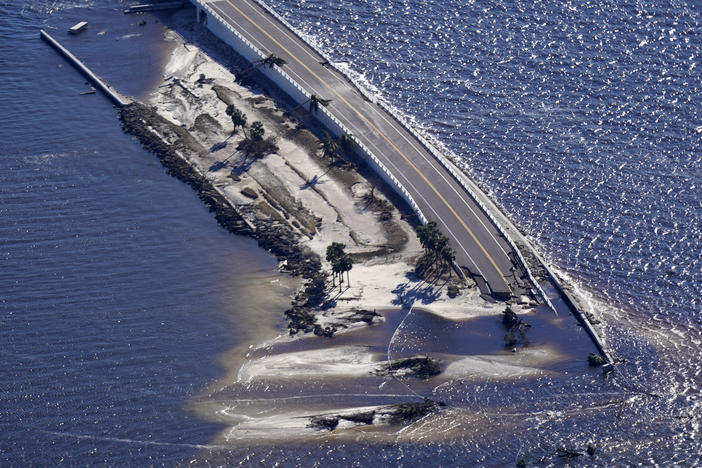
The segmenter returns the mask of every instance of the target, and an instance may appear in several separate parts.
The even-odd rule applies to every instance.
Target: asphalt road
[[[326,108],[349,129],[388,168],[410,193],[428,220],[436,221],[443,232],[449,237],[451,245],[456,251],[456,260],[459,265],[468,268],[473,276],[477,278],[482,291],[497,297],[506,297],[519,289],[514,273],[514,266],[510,257],[511,248],[496,228],[466,192],[416,138],[376,104],[368,101],[340,74],[324,64],[324,59],[267,12],[250,0],[222,0],[207,3],[213,10],[265,54],[274,54],[287,62],[282,68],[309,93],[331,101]]]

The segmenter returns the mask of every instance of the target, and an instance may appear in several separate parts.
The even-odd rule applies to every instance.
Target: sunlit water
[[[375,443],[371,437],[355,443],[322,437],[314,442],[201,450],[221,427],[198,420],[182,409],[184,402],[217,376],[216,354],[246,341],[244,291],[273,279],[271,258],[250,253],[253,243],[223,233],[187,187],[164,175],[159,163],[122,134],[109,104],[97,96],[79,97],[84,81],[37,38],[37,28],[49,26],[60,33],[78,20],[89,19],[94,40],[68,44],[123,92],[140,96],[153,84],[163,51],[151,46],[162,31],[152,22],[140,29],[136,19],[120,16],[116,1],[86,8],[86,2],[15,2],[0,5],[1,70],[2,240],[2,429],[0,455],[11,465],[70,463],[144,464],[207,463],[302,465],[512,465],[522,457],[529,463],[621,465],[632,463],[691,466],[700,465],[701,291],[702,183],[701,3],[697,2],[380,2],[270,1],[278,11],[366,85],[452,151],[537,243],[551,260],[581,288],[604,323],[605,337],[623,362],[606,382],[595,372],[512,383],[486,382],[466,388],[453,381],[431,391],[450,407],[434,420],[433,433],[447,433],[444,441]],[[596,447],[596,456],[564,460],[555,451],[562,447],[583,450],[589,443]],[[264,310],[270,320],[280,311]],[[252,270],[242,275],[242,261]]]

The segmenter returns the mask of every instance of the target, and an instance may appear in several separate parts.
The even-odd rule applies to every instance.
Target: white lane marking
[[[463,196],[470,196],[464,191],[457,191],[454,186],[433,163],[440,164],[435,158],[431,157],[431,160],[426,157],[425,152],[419,150],[410,139],[409,140],[403,131],[399,131],[394,126],[392,122],[388,121],[384,114],[372,106],[370,106],[375,113],[395,130],[400,136],[403,139],[428,163],[431,168],[450,188],[458,197],[461,201],[470,211],[504,255],[509,259],[509,256],[500,243],[494,236],[490,229],[485,224],[479,215],[475,211],[468,201]]]

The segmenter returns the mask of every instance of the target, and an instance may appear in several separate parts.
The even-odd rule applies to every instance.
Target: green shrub
[[[595,367],[604,365],[607,361],[603,356],[591,352],[588,356],[588,362],[590,366]]]

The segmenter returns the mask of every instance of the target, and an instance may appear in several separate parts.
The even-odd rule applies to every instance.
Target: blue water
[[[166,174],[157,159],[143,150],[137,142],[122,133],[114,109],[102,95],[78,96],[88,88],[83,78],[39,38],[39,26],[48,28],[101,74],[130,94],[145,92],[159,72],[144,65],[161,60],[161,51],[149,45],[163,32],[152,20],[146,27],[136,26],[139,18],[122,16],[115,1],[85,9],[83,2],[8,2],[0,7],[0,211],[0,466],[173,466],[209,443],[223,426],[199,419],[186,409],[187,402],[223,372],[216,358],[251,335],[242,318],[263,307],[279,321],[282,312],[251,296],[251,291],[277,278],[274,259],[256,248],[255,241],[225,233],[190,188]],[[85,18],[91,24],[83,36],[68,38],[65,28]],[[119,55],[119,60],[104,55],[107,50]]]
[[[695,2],[426,1],[270,0],[272,6],[365,84],[453,152],[542,248],[546,256],[590,298],[616,356],[624,361],[605,383],[597,373],[555,384],[547,379],[523,387],[486,383],[468,396],[458,387],[446,386],[436,394],[446,401],[468,401],[480,408],[503,405],[503,415],[489,420],[499,430],[447,442],[382,444],[325,440],[263,448],[202,449],[222,427],[194,417],[183,405],[220,374],[216,355],[244,341],[252,325],[241,322],[254,306],[273,317],[276,313],[244,292],[273,279],[274,261],[253,249],[254,242],[226,234],[188,188],[166,175],[157,161],[121,132],[112,107],[98,95],[81,97],[85,81],[37,37],[39,26],[58,32],[76,53],[125,93],[142,96],[154,82],[163,56],[160,28],[149,15],[145,28],[120,13],[121,2],[11,1],[0,4],[0,256],[0,343],[0,460],[11,466],[68,464],[147,465],[202,464],[362,465],[375,464],[464,466],[513,464],[522,455],[529,463],[564,464],[554,453],[557,447],[596,445],[598,457],[575,459],[569,464],[694,466],[700,463],[702,309],[698,295],[702,287],[702,142],[702,4]],[[85,18],[91,23],[86,35],[73,39],[62,35],[67,27]],[[462,419],[449,412],[447,427]]]
[[[591,430],[611,448],[609,464],[628,462],[693,465],[700,463],[700,414],[702,321],[702,63],[702,4],[698,1],[640,1],[568,2],[552,0],[503,2],[486,0],[464,1],[379,1],[270,0],[269,4],[364,84],[452,152],[562,271],[592,300],[594,311],[604,323],[605,337],[623,363],[611,383],[615,389],[632,385],[658,396],[634,402],[618,416],[620,423],[597,425],[590,419],[582,430],[558,428],[535,436],[534,447],[567,434],[574,440]]]

